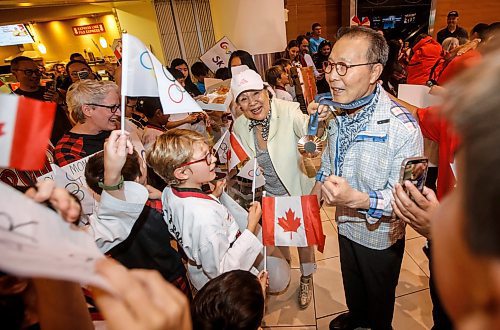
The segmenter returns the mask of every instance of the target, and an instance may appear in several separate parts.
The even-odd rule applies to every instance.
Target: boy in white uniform
[[[164,218],[169,228],[170,233],[175,237],[189,259],[188,266],[188,275],[194,287],[199,290],[211,279],[225,272],[237,269],[254,271],[253,266],[258,264],[257,260],[264,247],[257,236],[260,229],[258,222],[261,216],[261,208],[260,203],[256,202],[252,204],[249,211],[247,228],[241,232],[233,217],[218,199],[222,192],[223,184],[218,183],[213,194],[206,194],[200,189],[203,185],[215,179],[215,157],[205,138],[198,133],[190,130],[174,129],[158,137],[147,155],[147,162],[168,184],[163,193],[162,197],[164,212]]]

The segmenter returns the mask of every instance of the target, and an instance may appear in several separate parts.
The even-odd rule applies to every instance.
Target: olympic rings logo
[[[152,70],[153,68],[152,62],[150,57],[147,51],[144,51],[140,56],[140,62],[141,66],[145,68],[147,70]],[[144,56],[147,55],[147,61],[144,60]],[[151,66],[147,66],[145,62],[146,62],[149,61],[149,63],[147,63]]]
[[[257,176],[261,176],[262,174],[261,170],[258,166],[255,172],[256,177]],[[248,171],[248,176],[253,178],[254,176],[254,170],[252,169]]]
[[[229,46],[228,42],[224,42],[226,41],[220,43],[220,48],[224,49],[226,54],[231,54],[232,52],[232,51],[228,49],[228,44]]]
[[[185,89],[181,86],[180,86],[176,80],[170,73],[166,67],[162,66],[162,71],[165,77],[171,82],[172,82],[167,88],[167,92],[168,96],[172,102],[177,103],[182,103],[184,98]]]

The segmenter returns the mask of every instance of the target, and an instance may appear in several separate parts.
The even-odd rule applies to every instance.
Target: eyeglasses
[[[70,73],[70,76],[74,78],[80,78],[80,76],[82,76],[81,78],[86,79],[90,76],[91,72],[91,71],[87,69],[83,69],[80,71],[74,71]],[[86,72],[86,76],[85,74]]]
[[[121,107],[121,104],[107,105],[97,104],[89,103],[86,105],[92,106],[96,106],[106,108],[111,111],[112,114],[116,113]]]
[[[205,161],[208,166],[212,164],[212,157],[216,156],[215,155],[215,149],[212,148],[207,154],[204,158],[197,160],[184,163],[183,163],[178,167],[182,167]]]
[[[17,69],[12,71],[19,71],[23,72],[26,76],[33,76],[34,74],[41,77],[42,73],[39,69]]]
[[[370,65],[380,63],[378,62],[374,62],[350,65],[342,62],[336,62],[338,63],[328,61],[324,61],[323,64],[323,69],[326,74],[328,74],[332,72],[334,66],[339,76],[344,76],[346,75],[349,68],[361,66]]]

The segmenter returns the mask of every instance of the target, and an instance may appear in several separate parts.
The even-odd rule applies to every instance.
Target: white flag
[[[123,54],[122,91],[122,95],[133,96],[142,96],[159,97],[165,114],[196,112],[203,111],[200,107],[189,94],[173,77],[148,48],[137,38],[129,34],[123,34]]]
[[[255,187],[258,188],[265,185],[265,179],[263,175],[262,170],[257,166],[256,170],[253,169],[254,161],[253,159],[250,159],[243,167],[237,175],[244,178],[251,180],[255,180]]]
[[[106,290],[112,289],[106,280],[95,272],[95,262],[104,257],[97,247],[92,236],[73,225],[63,221],[57,213],[44,206],[37,203],[5,184],[0,183],[0,210],[0,250],[2,254],[0,261],[0,270],[9,274],[25,277],[38,277],[72,281],[84,284],[91,284]]]
[[[221,164],[226,164],[227,162],[227,152],[229,149],[229,130],[226,130],[224,133],[214,146],[213,148],[217,153],[219,157],[219,160]]]
[[[180,84],[176,80],[167,69],[166,67],[162,65],[156,57],[148,50],[152,61],[158,85],[159,94],[164,114],[186,113],[193,112],[201,112],[202,110],[198,104]]]
[[[137,38],[127,33],[124,33],[122,43],[122,54],[123,58],[122,61],[123,65],[122,69],[122,94],[129,96],[133,96],[137,97],[141,96],[158,97],[159,95],[157,82],[150,54],[146,46]]]

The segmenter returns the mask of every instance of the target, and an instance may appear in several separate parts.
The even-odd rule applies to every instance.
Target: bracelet
[[[98,186],[104,190],[109,191],[113,191],[122,189],[124,185],[124,178],[122,174],[119,181],[117,184],[109,186],[104,184],[104,182],[103,181],[99,181],[98,184]]]

